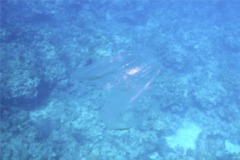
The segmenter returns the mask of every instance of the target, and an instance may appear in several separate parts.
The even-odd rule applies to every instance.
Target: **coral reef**
[[[240,15],[238,1],[206,1],[202,2],[192,1],[134,1],[116,0],[112,1],[102,0],[97,1],[87,0],[81,1],[71,0],[39,1],[21,0],[3,0],[1,4],[0,51],[0,101],[0,160],[26,160],[30,159],[39,160],[90,160],[106,160],[110,159],[121,160],[165,160],[226,159],[231,160],[240,159],[239,147],[240,143],[239,131],[240,99],[240,52],[239,41],[240,25],[238,20]],[[121,126],[114,119],[120,113],[125,124]],[[125,111],[130,108],[129,112]]]

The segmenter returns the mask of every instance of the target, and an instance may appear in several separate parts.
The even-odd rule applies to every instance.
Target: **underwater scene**
[[[0,0],[0,75],[1,79],[0,88],[0,160],[240,160],[240,1],[235,0],[82,0]]]

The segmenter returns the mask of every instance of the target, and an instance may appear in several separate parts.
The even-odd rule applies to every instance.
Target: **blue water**
[[[240,160],[240,27],[240,1],[213,0],[211,1],[145,0],[36,0],[0,0],[1,17],[0,22],[0,52],[1,70],[0,96],[1,100],[0,111],[0,160],[180,160]]]

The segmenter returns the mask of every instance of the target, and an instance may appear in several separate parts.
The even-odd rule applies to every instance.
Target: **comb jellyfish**
[[[141,107],[141,99],[143,94],[146,94],[151,85],[155,79],[159,74],[160,68],[155,57],[151,55],[147,55],[128,53],[121,53],[109,58],[103,60],[98,63],[89,66],[89,67],[85,72],[84,77],[89,80],[93,80],[99,82],[103,87],[106,94],[106,98],[105,103],[101,109],[101,116],[105,124],[109,127],[113,129],[122,130],[126,128],[130,128],[142,123],[144,111]]]

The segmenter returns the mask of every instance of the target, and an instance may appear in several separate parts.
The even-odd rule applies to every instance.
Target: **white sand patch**
[[[202,130],[200,127],[190,122],[184,122],[182,128],[178,129],[176,133],[176,134],[166,137],[166,141],[169,147],[174,149],[178,147],[179,148],[183,148],[185,154],[188,149],[196,150],[195,149],[196,145],[196,141],[198,137]]]
[[[232,143],[227,140],[225,140],[225,149],[230,153],[231,153],[235,154],[233,153],[238,154],[240,153],[240,145],[237,145]]]

